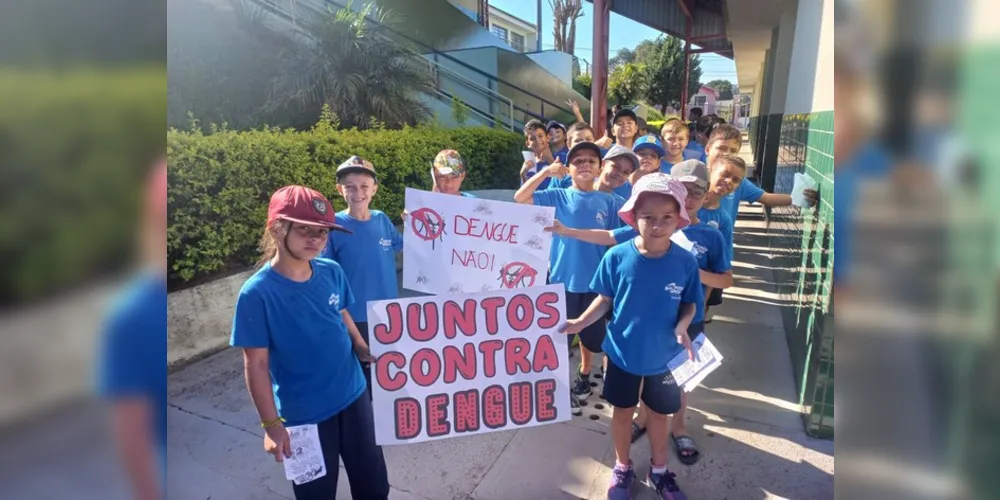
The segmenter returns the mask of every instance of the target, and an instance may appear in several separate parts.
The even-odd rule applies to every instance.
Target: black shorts
[[[676,383],[670,371],[655,375],[645,377],[628,373],[608,358],[607,369],[604,379],[603,397],[615,408],[633,408],[638,404],[640,397],[640,387],[642,402],[648,409],[656,413],[667,415],[675,413],[681,408],[681,389]]]
[[[707,302],[707,306],[717,306],[723,304],[723,290],[718,288],[713,288],[710,294]]]
[[[603,320],[599,320],[584,329],[579,333],[580,342],[588,351],[596,353],[604,352],[602,346],[606,333],[606,327]],[[571,319],[580,318],[598,295],[594,293],[576,293],[566,291],[566,309],[567,317]]]
[[[362,369],[366,382],[369,400],[373,399],[372,398],[371,367],[371,363],[362,362],[358,359]],[[359,332],[367,345],[370,347],[369,334],[369,327],[367,322],[355,322]]]

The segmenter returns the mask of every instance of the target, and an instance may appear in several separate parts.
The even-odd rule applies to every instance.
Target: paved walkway
[[[691,499],[747,500],[771,498],[808,499],[833,499],[833,443],[806,437],[796,406],[791,363],[781,324],[781,302],[774,290],[760,210],[743,206],[745,217],[738,223],[734,268],[736,282],[707,332],[727,360],[691,396],[688,426],[701,449],[703,459],[693,467],[682,466],[672,455],[670,466]],[[394,500],[492,500],[603,499],[615,457],[609,436],[610,409],[597,407],[601,400],[594,395],[582,416],[561,424],[385,448]],[[170,379],[169,444],[169,477],[170,499],[255,500],[292,498],[290,483],[283,479],[283,469],[263,452],[261,432],[243,380],[240,352],[230,349],[173,374]],[[642,475],[649,457],[648,441],[644,438],[634,446],[633,458]],[[350,498],[346,477],[341,467],[340,498]],[[652,492],[639,485],[635,498],[654,498]]]

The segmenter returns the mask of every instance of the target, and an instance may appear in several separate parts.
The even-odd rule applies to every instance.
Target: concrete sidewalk
[[[692,394],[687,426],[701,449],[702,460],[690,467],[679,464],[672,454],[669,466],[691,499],[833,499],[833,442],[807,438],[797,411],[791,364],[778,309],[783,305],[774,290],[760,210],[743,207],[745,216],[737,225],[734,272],[737,279],[707,332],[727,360]],[[599,387],[580,416],[570,422],[384,449],[395,500],[484,500],[603,499],[615,457],[609,436],[610,411],[598,397]],[[283,469],[263,452],[261,431],[242,377],[241,354],[229,349],[179,371],[170,377],[169,414],[169,498],[186,499],[238,500],[292,498],[290,483],[283,478]],[[644,436],[632,449],[639,476],[645,476],[649,458],[649,442]],[[346,476],[342,469],[338,498],[350,498]],[[634,498],[654,498],[653,493],[637,483]]]

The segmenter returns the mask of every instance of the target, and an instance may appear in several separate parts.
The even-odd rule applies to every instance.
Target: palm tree
[[[415,52],[384,35],[384,27],[396,22],[392,13],[369,2],[359,11],[352,10],[349,1],[346,7],[336,11],[331,9],[303,20],[299,24],[305,36],[282,52],[279,62],[280,71],[272,82],[269,106],[298,106],[306,110],[317,110],[327,104],[344,127],[370,128],[376,120],[392,128],[415,124],[429,117],[431,112],[421,100],[421,95],[432,91],[434,87],[427,65],[420,64]]]

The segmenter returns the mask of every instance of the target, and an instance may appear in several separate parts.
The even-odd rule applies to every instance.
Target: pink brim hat
[[[679,181],[666,174],[660,173],[651,173],[640,178],[633,188],[632,194],[618,212],[622,220],[631,227],[638,229],[634,211],[640,197],[648,193],[661,193],[672,197],[678,202],[680,218],[676,230],[680,230],[690,225],[690,218],[685,207],[687,191],[683,184]]]

